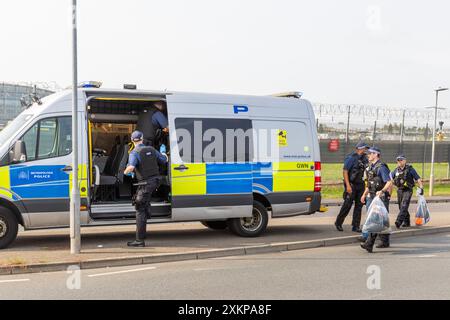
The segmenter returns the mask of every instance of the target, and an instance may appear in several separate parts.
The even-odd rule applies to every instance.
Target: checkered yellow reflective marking
[[[9,166],[4,166],[6,167],[0,167],[0,194],[10,199],[14,198],[13,197],[11,191],[10,193],[11,188],[10,183],[10,177]]]
[[[187,195],[202,195],[206,194],[206,163],[186,163],[183,165],[189,169],[183,170],[174,170],[181,165],[179,164],[171,164],[172,190],[172,196]]]
[[[280,192],[303,191],[314,191],[314,162],[274,162],[272,176],[273,174],[273,192]]]

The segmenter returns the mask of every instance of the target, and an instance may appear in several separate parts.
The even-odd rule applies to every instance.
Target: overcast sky
[[[318,0],[314,1],[284,0],[121,0],[79,0],[79,80],[102,80],[105,87],[121,87],[123,83],[136,83],[139,88],[228,93],[267,94],[290,90],[303,91],[304,97],[317,102],[380,105],[399,107],[420,107],[434,104],[434,87],[450,85],[450,2],[445,0],[415,1]],[[71,84],[71,37],[70,20],[71,0],[1,0],[0,5],[0,28],[2,36],[0,50],[0,81],[56,81],[62,88]],[[441,105],[450,107],[450,91],[441,95]]]

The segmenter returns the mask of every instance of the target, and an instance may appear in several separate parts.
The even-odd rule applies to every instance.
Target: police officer
[[[136,210],[136,240],[127,243],[128,246],[133,247],[145,247],[146,230],[147,220],[150,216],[150,206],[151,196],[154,190],[158,187],[160,182],[159,177],[159,168],[158,164],[163,165],[167,164],[168,158],[166,154],[162,154],[152,147],[143,145],[143,133],[139,131],[134,131],[131,136],[131,139],[134,145],[134,149],[130,152],[128,165],[124,172],[125,175],[130,175],[134,170],[138,183],[138,188],[132,200]]]
[[[137,130],[143,132],[144,136],[144,145],[151,145],[158,148],[159,143],[158,139],[164,140],[167,136],[169,131],[168,126],[168,121],[166,117],[163,112],[165,109],[165,102],[161,101],[154,102],[154,108],[150,109],[151,110],[144,109],[139,116],[137,126]],[[160,129],[162,137],[157,137],[157,133]]]
[[[410,221],[409,206],[413,192],[413,188],[417,180],[419,185],[418,192],[419,195],[423,195],[423,183],[420,177],[414,168],[408,164],[405,155],[400,155],[396,157],[397,167],[390,175],[390,181],[386,185],[379,193],[380,195],[386,190],[393,185],[397,186],[397,191],[399,210],[400,210],[395,223],[397,228],[404,227],[411,227]]]
[[[368,151],[368,156],[369,164],[365,172],[367,181],[367,185],[361,200],[362,203],[366,203],[366,207],[369,208],[378,191],[382,190],[390,180],[390,172],[388,166],[380,160],[381,154],[380,148],[372,147]],[[375,241],[378,235],[377,233],[370,233],[368,236],[366,241],[360,246],[370,252],[372,252]],[[387,248],[390,244],[390,238],[389,234],[380,233],[381,244],[377,245],[377,248]],[[380,197],[388,211],[389,211],[390,189],[385,188],[383,197]]]
[[[361,213],[363,205],[360,200],[365,188],[363,179],[365,167],[368,165],[366,154],[368,147],[365,143],[361,142],[356,145],[356,151],[347,156],[344,162],[343,174],[344,182],[344,202],[336,219],[335,224],[338,231],[343,231],[342,225],[346,217],[350,211],[354,201],[355,204],[352,221],[352,232],[361,232],[360,224],[361,220]]]

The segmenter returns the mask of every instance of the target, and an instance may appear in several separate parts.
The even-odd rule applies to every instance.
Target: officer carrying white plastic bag
[[[381,233],[390,232],[390,228],[389,215],[387,210],[383,202],[378,195],[373,200],[368,210],[368,214],[365,222],[363,228],[363,232],[368,233]]]
[[[430,221],[430,215],[425,198],[423,195],[418,195],[418,204],[415,217],[415,222],[416,226],[420,226],[424,225]]]

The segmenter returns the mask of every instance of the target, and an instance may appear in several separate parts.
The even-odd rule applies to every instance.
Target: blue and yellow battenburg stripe
[[[265,194],[273,192],[281,192],[314,191],[314,162],[258,162],[256,163],[184,163],[188,170],[183,171],[175,170],[178,164],[172,164],[171,172],[172,174],[172,195],[177,196],[186,195],[229,194],[233,194],[257,192]]]
[[[62,165],[19,165],[0,167],[0,194],[7,198],[12,200],[27,199],[52,198],[68,198],[70,194],[70,189],[72,184],[71,175],[61,170],[66,166]],[[88,193],[87,182],[87,168],[86,164],[80,164],[79,169],[80,197],[87,197]]]

